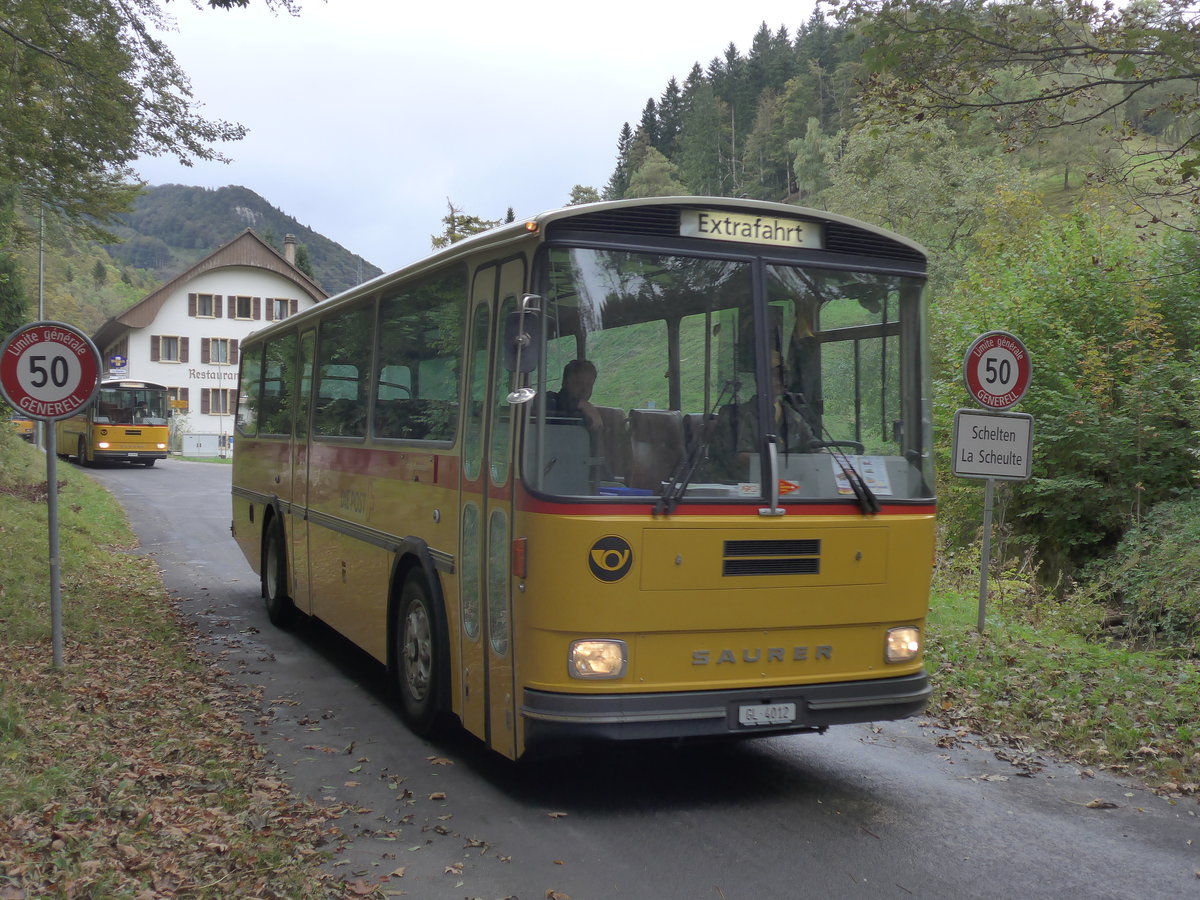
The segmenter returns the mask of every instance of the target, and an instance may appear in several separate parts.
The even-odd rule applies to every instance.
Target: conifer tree
[[[613,173],[603,192],[604,199],[609,200],[622,199],[628,186],[630,176],[629,157],[634,139],[633,133],[629,123],[625,121],[619,135],[617,147],[617,163]]]

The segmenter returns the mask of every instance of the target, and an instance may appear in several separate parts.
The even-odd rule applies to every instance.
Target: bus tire
[[[287,560],[283,530],[276,516],[270,523],[264,543],[261,576],[262,592],[269,620],[275,627],[286,628],[293,624],[296,614],[294,602],[287,592]]]
[[[424,577],[418,573],[412,573],[405,579],[399,598],[393,638],[395,642],[393,650],[394,670],[393,683],[399,698],[402,715],[411,730],[420,735],[430,735],[435,729],[438,715],[437,700],[442,660],[434,609]]]
[[[77,449],[77,461],[80,466],[89,467],[93,466],[93,461],[88,456],[87,443],[82,435],[78,440]]]
[[[148,468],[155,466],[156,458],[150,458],[142,461],[143,465]]]

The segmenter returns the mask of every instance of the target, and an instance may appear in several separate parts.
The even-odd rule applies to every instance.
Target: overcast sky
[[[247,139],[223,147],[232,164],[199,163],[188,169],[166,159],[142,159],[135,169],[147,183],[248,187],[280,210],[388,271],[430,253],[430,235],[440,232],[448,198],[469,214],[499,220],[510,206],[519,217],[565,205],[576,183],[602,189],[612,172],[621,123],[635,127],[648,97],[658,98],[671,76],[682,84],[695,61],[704,67],[733,41],[744,56],[762,21],[774,32],[783,24],[791,34],[810,17],[814,0],[672,3],[649,0],[607,0],[603,3],[536,0],[516,4],[457,0],[410,3],[393,0],[304,0],[301,17],[270,14],[255,0],[247,10],[195,10],[186,0],[169,3],[179,30],[165,36],[207,118],[240,122],[250,130]]]

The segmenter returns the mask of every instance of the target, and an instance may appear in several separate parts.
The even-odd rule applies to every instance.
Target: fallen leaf
[[[450,766],[454,765],[453,761],[447,758],[435,756],[430,756],[426,759],[433,765]]]
[[[434,792],[430,794],[428,799],[433,800],[446,800],[446,793],[438,791],[440,792]]]
[[[400,878],[404,877],[406,870],[407,866],[402,866],[396,868],[389,874],[394,877]]]
[[[448,874],[461,875],[463,871],[464,865],[461,863],[454,863],[446,866],[444,869],[444,874]]]
[[[1091,809],[1112,809],[1119,808],[1117,804],[1101,799],[1094,799],[1084,805]]]
[[[565,812],[554,811],[556,812],[550,812],[546,815],[553,818],[560,818],[565,817],[569,814]]]

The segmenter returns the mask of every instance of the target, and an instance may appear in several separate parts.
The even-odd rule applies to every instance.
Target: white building
[[[105,324],[93,336],[105,370],[105,376],[165,384],[176,402],[181,449],[188,455],[215,455],[231,433],[237,401],[238,349],[241,339],[270,323],[312,306],[329,295],[295,266],[295,238],[285,236],[285,254],[279,253],[249,229]]]

